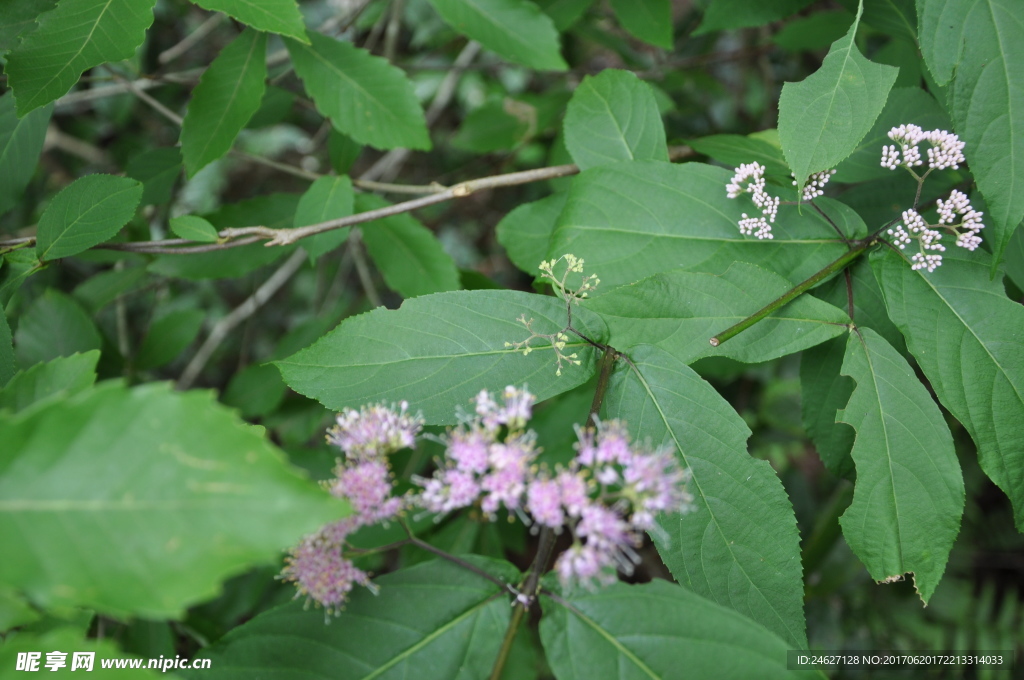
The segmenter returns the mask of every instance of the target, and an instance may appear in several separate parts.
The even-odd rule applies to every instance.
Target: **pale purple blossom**
[[[305,596],[324,608],[328,614],[341,612],[350,592],[356,584],[375,590],[367,573],[355,567],[352,561],[342,556],[342,542],[348,528],[344,523],[333,523],[319,532],[305,538],[291,550],[281,575],[282,580],[294,582],[298,591],[296,596]]]
[[[388,408],[382,404],[376,405],[364,406],[358,411],[347,407],[336,417],[336,425],[328,431],[328,442],[338,447],[351,458],[370,458],[387,454],[413,446],[423,424],[423,419],[420,415],[412,416],[407,413],[408,403],[404,401],[399,404],[399,410]]]
[[[369,525],[392,519],[403,509],[404,498],[392,496],[393,488],[390,469],[384,460],[361,461],[349,466],[340,463],[335,471],[336,477],[329,489],[333,495],[348,500],[362,525]]]

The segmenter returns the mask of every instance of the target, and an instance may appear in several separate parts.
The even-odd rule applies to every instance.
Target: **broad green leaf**
[[[265,89],[266,67],[266,35],[250,28],[243,32],[222,50],[206,70],[194,90],[181,129],[181,149],[188,176],[192,177],[201,169],[229,151],[236,137],[259,108]]]
[[[331,165],[338,174],[348,174],[362,153],[364,146],[333,128],[329,131],[328,148]]]
[[[1009,243],[1005,253],[1005,260],[1004,265],[1007,277],[1021,290],[1024,291],[1024,228],[1018,226]]]
[[[50,10],[56,5],[56,0],[21,0],[14,2],[8,2],[0,3],[0,53],[13,48],[20,36],[35,28],[37,18],[45,12]]]
[[[6,632],[13,628],[27,625],[39,620],[41,615],[24,597],[9,587],[1,587],[0,592],[0,632]],[[4,666],[9,668],[12,666]]]
[[[49,106],[38,109],[19,119],[15,111],[15,102],[12,94],[8,92],[0,96],[0,216],[9,210],[22,200],[22,193],[35,172],[42,149],[46,131],[53,108]]]
[[[140,183],[132,179],[100,174],[95,174],[79,178],[63,189],[53,198],[39,220],[37,235],[36,252],[40,260],[54,260],[74,255],[103,242],[115,235],[133,216],[142,196],[143,188]]]
[[[611,379],[604,406],[605,416],[626,420],[635,439],[673,446],[693,476],[688,488],[694,497],[694,510],[684,515],[663,515],[659,522],[667,535],[652,534],[663,560],[680,583],[724,607],[730,607],[781,637],[794,648],[806,648],[799,539],[792,507],[779,479],[767,461],[750,458],[745,447],[750,431],[732,407],[690,368],[656,346],[639,346],[627,352],[633,366],[620,362]]]
[[[538,4],[542,9],[552,20],[557,30],[562,33],[574,25],[597,0],[538,0]]]
[[[5,409],[15,412],[21,411],[31,405],[58,395],[65,396],[76,394],[92,386],[96,379],[96,366],[100,356],[98,351],[93,350],[80,354],[76,354],[66,357],[59,357],[44,363],[37,364],[15,375],[6,386],[0,389],[0,410]]]
[[[751,328],[715,348],[709,344],[709,339],[749,316],[788,291],[792,286],[782,277],[750,264],[738,262],[720,276],[697,272],[669,271],[608,292],[585,302],[586,307],[600,315],[609,328],[610,344],[620,350],[641,344],[655,345],[669,352],[676,359],[688,364],[704,356],[724,356],[746,363],[759,363],[797,352],[844,333],[850,320],[842,310],[810,296],[801,296]]]
[[[721,274],[736,261],[749,262],[778,273],[794,283],[800,283],[848,250],[832,228],[812,210],[789,205],[780,206],[771,241],[742,236],[737,225],[742,213],[758,210],[746,195],[734,200],[727,199],[726,188],[731,171],[698,163],[678,165],[651,161],[643,161],[593,168],[574,178],[569,196],[553,236],[549,256],[556,258],[568,253],[585,258],[587,273],[596,273],[602,282],[598,292],[674,269]],[[850,236],[867,230],[854,212],[835,201],[818,201]]]
[[[849,305],[851,293],[853,300],[853,319],[859,327],[868,327],[880,334],[887,342],[903,354],[906,354],[906,344],[900,331],[888,316],[884,296],[867,257],[862,257],[848,268],[850,286],[848,289],[846,276],[837,276],[815,289],[811,294],[850,314]]]
[[[296,0],[260,0],[256,2],[249,0],[192,0],[195,4],[212,11],[220,11],[260,31],[280,34],[308,43],[303,19]]]
[[[104,63],[121,61],[132,57],[153,20],[153,10],[156,0],[61,0],[54,9],[38,17],[38,27],[23,37],[20,43],[9,53],[5,67],[9,85],[14,92],[18,113],[22,116],[57,99],[68,92],[84,71]]]
[[[801,186],[811,173],[833,168],[852,153],[871,128],[884,106],[889,92],[898,74],[898,68],[871,63],[859,52],[854,40],[863,7],[859,7],[856,19],[846,35],[834,43],[818,71],[799,83],[784,83],[779,102],[779,133],[786,159]]]
[[[146,269],[142,266],[133,266],[122,269],[112,269],[94,274],[76,287],[73,291],[73,297],[84,305],[90,312],[94,313],[127,292],[137,290],[146,280]]]
[[[195,279],[238,278],[291,253],[298,246],[276,247],[267,247],[260,242],[252,245],[184,256],[179,254],[158,256],[149,266],[149,270],[167,276]],[[293,226],[294,217],[300,198],[297,194],[274,193],[260,196],[223,206],[217,212],[204,216],[216,229],[261,225],[271,228],[289,228]]]
[[[24,282],[35,273],[47,267],[40,263],[33,250],[22,248],[7,253],[0,262],[3,266],[0,277],[0,307],[6,307],[15,293],[19,291]]]
[[[368,252],[390,288],[406,298],[460,289],[458,270],[452,258],[444,249],[434,234],[408,213],[403,213],[361,225],[362,238]],[[360,213],[389,206],[385,200],[371,194],[361,194],[356,201]]]
[[[915,0],[864,0],[864,10],[863,21],[879,31],[898,38],[904,38],[917,42],[917,14],[915,8]]]
[[[852,503],[840,519],[845,539],[876,582],[892,582],[912,571],[916,591],[926,604],[944,572],[950,549],[957,535],[964,506],[964,485],[950,432],[936,404],[904,358],[873,330],[861,327],[850,333],[841,372],[857,382],[847,407],[836,415],[836,420],[852,426],[857,432],[851,455],[858,475]]]
[[[273,85],[267,87],[259,107],[254,115],[246,124],[246,129],[257,129],[281,123],[289,115],[296,100],[296,96],[293,92]]]
[[[22,631],[11,636],[0,649],[0,667],[11,673],[17,666],[19,654],[29,652],[43,652],[39,661],[38,672],[52,673],[46,666],[47,658],[46,652],[59,651],[66,653],[66,665],[58,672],[84,674],[91,678],[133,680],[156,680],[166,675],[158,671],[147,669],[148,660],[142,660],[141,668],[102,668],[101,659],[133,660],[138,657],[127,653],[116,645],[111,638],[101,640],[86,637],[84,631],[66,625],[41,632]],[[95,654],[91,671],[81,668],[71,671],[74,652],[91,652]],[[15,678],[21,674],[14,672]]]
[[[735,167],[745,163],[756,162],[765,167],[765,175],[783,180],[789,179],[790,171],[780,148],[760,138],[730,134],[718,134],[691,140],[687,143],[697,152],[725,164]]]
[[[233,375],[221,399],[225,404],[239,409],[245,418],[254,418],[267,415],[279,406],[284,397],[287,388],[282,381],[280,373],[275,367],[269,364],[257,364],[248,366]]]
[[[1024,23],[1017,0],[978,0],[970,3],[959,0],[918,0],[921,51],[928,67],[940,85],[947,82],[956,70],[947,94],[955,129],[965,143],[964,153],[987,205],[986,213],[987,237],[995,254],[994,265],[998,262],[1014,229],[1024,217],[1024,136],[1020,132],[1024,125],[1024,71],[1019,65],[1024,62]]]
[[[326,176],[318,178],[302,196],[295,211],[294,226],[298,228],[352,215],[354,208],[354,193],[350,178],[344,176]],[[309,255],[313,262],[324,254],[340,246],[348,237],[351,228],[347,227],[315,235],[302,241],[301,246]]]
[[[848,424],[836,421],[836,412],[847,405],[853,390],[852,380],[840,374],[846,348],[846,338],[838,338],[804,351],[801,356],[800,375],[802,421],[815,446],[820,458],[828,470],[838,476],[853,479],[854,465],[850,456],[856,433]]]
[[[506,215],[496,227],[496,235],[499,242],[505,248],[508,258],[522,271],[532,275],[538,275],[538,265],[547,258],[550,240],[559,216],[566,202],[567,193],[561,192],[536,201],[521,204]]]
[[[618,161],[641,160],[654,160],[669,161],[664,129],[655,98],[649,86],[630,72],[612,69],[608,69],[595,76],[587,76],[577,88],[567,108],[564,123],[565,143],[573,159],[581,170]]]
[[[222,580],[253,565],[277,560],[281,550],[305,534],[342,515],[345,506],[284,465],[282,454],[257,430],[214,402],[211,392],[174,392],[169,385],[151,384],[130,389],[109,382],[73,397],[13,416],[0,414],[6,456],[0,459],[0,562],[0,579],[21,589],[40,607],[79,606],[116,616],[179,617],[186,607],[215,595]]]
[[[526,385],[541,401],[587,381],[596,370],[596,353],[587,342],[571,336],[563,351],[577,354],[582,365],[562,365],[562,376],[556,375],[556,353],[548,341],[534,338],[528,355],[505,344],[523,341],[532,335],[518,319],[531,320],[534,332],[553,335],[563,329],[567,322],[565,303],[556,298],[513,291],[476,290],[442,293],[406,300],[398,310],[379,309],[348,319],[308,348],[276,363],[286,382],[293,390],[316,399],[332,411],[370,403],[408,401],[413,412],[421,410],[429,424],[455,424],[457,407],[464,408],[481,389],[498,390],[509,384]],[[607,335],[603,323],[595,315],[574,308],[573,323],[578,330],[599,343]]]
[[[506,97],[501,100],[490,101],[475,109],[466,116],[457,132],[451,139],[451,145],[457,149],[479,153],[512,150],[537,132],[537,113],[535,108],[526,103]]]
[[[135,367],[139,370],[148,370],[168,364],[181,354],[197,337],[206,317],[206,312],[200,309],[186,308],[173,311],[159,318],[152,323],[134,358]]]
[[[145,151],[131,159],[126,166],[126,175],[143,183],[142,205],[150,205],[166,203],[170,202],[172,191],[181,172],[182,164],[181,151],[176,147],[160,147]]]
[[[790,51],[811,50],[823,49],[845,35],[854,19],[854,14],[841,9],[836,11],[817,12],[809,16],[797,18],[789,22],[772,36],[772,41],[778,46]]]
[[[770,678],[821,677],[810,672],[800,673],[787,670],[787,650],[794,648],[792,643],[730,609],[663,580],[655,580],[647,583],[631,585],[618,583],[595,592],[581,591],[568,595],[541,597],[544,613],[540,626],[541,639],[553,672],[559,680],[621,680],[675,678]]]
[[[306,608],[299,601],[271,610],[238,627],[202,655],[210,658],[218,676],[225,680],[253,678],[253,668],[259,668],[262,676],[278,678],[299,677],[314,679],[369,678],[392,680],[403,678],[443,678],[475,680],[489,676],[511,614],[505,588],[462,567],[443,560],[435,560],[375,578],[381,590],[377,596],[358,586],[342,613],[325,623],[324,613]],[[469,556],[471,562],[506,583],[516,583],[520,577],[516,569],[506,562]],[[210,671],[197,671],[185,677],[198,678]]]
[[[889,314],[900,330],[942,404],[965,426],[975,442],[983,470],[1011,499],[1018,528],[1024,527],[1024,397],[1024,307],[1006,297],[1001,278],[990,279],[990,259],[981,250],[971,253],[948,247],[940,267],[928,275],[911,270],[908,263],[894,253],[872,259],[872,265],[884,292]]]
[[[703,20],[696,34],[701,34],[719,30],[763,25],[790,16],[809,4],[813,0],[774,0],[768,3],[761,0],[712,0],[705,10]]]
[[[13,346],[13,337],[2,305],[0,305],[0,387],[5,386],[16,372],[17,368]]]
[[[404,73],[382,58],[373,56],[367,51],[315,32],[310,34],[311,46],[285,40],[295,69],[320,112],[330,119],[335,128],[360,142],[381,149],[401,147],[416,149],[429,149],[431,145],[422,109],[416,99],[411,83]]]
[[[872,127],[847,159],[838,164],[834,182],[858,182],[882,178],[891,179],[898,173],[905,174],[905,169],[890,170],[880,165],[882,146],[894,144],[888,137],[889,130],[902,124],[914,123],[926,130],[941,129],[949,130],[951,126],[949,119],[932,96],[919,88],[894,88],[890,93],[884,108]],[[913,199],[912,194],[907,197],[908,208]]]
[[[31,304],[21,316],[14,337],[17,357],[22,368],[27,368],[37,363],[101,348],[101,337],[90,317],[74,299],[54,289],[48,289]]]
[[[431,4],[446,23],[456,30],[481,44],[511,62],[541,70],[565,70],[567,65],[560,55],[558,34],[552,21],[535,3],[524,0],[430,0]]]
[[[668,49],[673,47],[673,29],[670,0],[611,0],[610,4],[620,24],[632,35],[650,44]]]
[[[219,237],[217,229],[207,220],[201,217],[193,215],[184,215],[169,219],[169,226],[173,233],[180,238],[198,242],[216,242]]]

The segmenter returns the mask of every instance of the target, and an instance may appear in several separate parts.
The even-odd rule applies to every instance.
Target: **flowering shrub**
[[[797,676],[789,651],[947,652],[935,641],[958,640],[958,653],[1017,645],[1024,606],[1016,558],[1024,543],[1024,77],[1024,29],[1011,0],[948,1],[572,0],[41,0],[0,3],[0,671],[74,672],[81,652],[160,658],[191,679],[179,661],[207,656],[203,677],[386,677],[616,680],[620,677],[771,678]]]
[[[352,504],[353,514],[304,538],[291,552],[282,577],[295,583],[299,592],[330,613],[340,613],[355,583],[377,591],[366,573],[345,556],[346,538],[360,527],[396,520],[403,513],[425,510],[439,517],[473,506],[493,521],[501,510],[515,514],[534,529],[545,528],[559,534],[567,526],[574,541],[557,559],[554,567],[564,587],[606,585],[616,582],[616,570],[631,575],[645,531],[659,530],[656,517],[663,513],[683,513],[692,497],[684,490],[688,476],[668,446],[652,450],[632,444],[623,422],[596,420],[596,428],[578,428],[577,455],[568,467],[554,470],[536,465],[536,433],[526,430],[536,398],[526,390],[508,386],[499,405],[492,394],[483,390],[475,397],[475,414],[444,436],[445,455],[430,478],[416,478],[420,492],[395,496],[388,456],[398,450],[414,446],[424,421],[407,415],[408,404],[403,402],[397,411],[380,405],[344,410],[328,435],[328,441],[343,451],[334,472],[336,477],[326,484],[331,494]],[[518,593],[528,604],[534,595]]]

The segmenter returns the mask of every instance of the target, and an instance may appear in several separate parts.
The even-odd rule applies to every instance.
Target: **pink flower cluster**
[[[942,255],[924,252],[929,251],[945,252],[945,246],[941,244],[942,234],[936,229],[944,229],[958,238],[955,245],[973,251],[981,244],[982,240],[978,233],[984,226],[981,220],[983,213],[973,209],[967,196],[958,190],[953,190],[947,200],[937,199],[939,223],[935,225],[929,225],[917,211],[909,209],[902,213],[902,223],[886,231],[892,238],[892,244],[902,250],[915,239],[919,241],[919,252],[911,256],[912,270],[926,269],[930,273],[942,264]]]
[[[662,512],[684,512],[692,498],[684,489],[689,476],[669,447],[653,448],[633,444],[622,421],[596,422],[596,427],[577,428],[576,456],[568,467],[551,470],[537,464],[536,433],[526,429],[536,398],[526,390],[508,386],[498,398],[484,390],[474,398],[475,412],[441,438],[447,451],[431,478],[413,477],[422,490],[412,495],[395,496],[386,455],[414,444],[423,420],[408,415],[405,402],[398,411],[376,405],[340,414],[327,439],[345,451],[327,488],[350,503],[355,513],[310,535],[291,551],[282,577],[295,583],[299,591],[329,611],[339,612],[355,584],[372,587],[368,576],[342,554],[348,535],[363,526],[392,519],[405,510],[417,508],[442,515],[474,506],[486,517],[494,519],[502,508],[534,526],[572,533],[572,546],[558,558],[554,568],[565,585],[580,584],[588,587],[615,582],[617,570],[630,573],[639,559],[636,550],[645,531],[660,531],[655,517]]]
[[[890,169],[894,169],[902,165],[908,169],[922,165],[923,161],[917,145],[926,140],[931,146],[927,151],[928,164],[930,169],[958,168],[960,163],[966,162],[962,152],[965,145],[956,135],[941,129],[926,131],[914,124],[903,124],[890,130],[887,136],[897,144],[883,146],[881,162],[881,166]]]
[[[392,473],[386,456],[396,451],[413,446],[424,421],[418,416],[409,416],[407,403],[402,401],[397,410],[380,405],[366,406],[359,410],[346,409],[336,417],[336,426],[329,430],[327,440],[341,449],[345,455],[337,460],[333,479],[325,484],[331,494],[350,503],[353,514],[305,538],[291,551],[282,574],[283,579],[294,582],[300,595],[304,595],[325,608],[328,613],[340,611],[354,585],[358,584],[374,589],[368,575],[341,554],[348,536],[360,528],[392,519],[407,506],[407,497],[393,495]]]

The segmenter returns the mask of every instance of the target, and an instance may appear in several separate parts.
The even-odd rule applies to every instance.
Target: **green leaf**
[[[772,36],[773,43],[784,49],[794,51],[823,49],[845,35],[854,19],[854,14],[841,9],[836,11],[818,12],[806,17],[797,18],[789,22],[780,30]]]
[[[836,412],[847,405],[853,390],[852,380],[840,374],[846,350],[846,339],[838,338],[807,350],[801,355],[800,374],[802,423],[814,443],[820,458],[828,470],[837,476],[853,479],[854,461],[850,456],[856,433],[848,424],[836,421]]]
[[[219,237],[217,229],[208,221],[201,217],[193,215],[184,215],[169,219],[169,225],[173,233],[180,238],[198,242],[216,242]]]
[[[882,146],[893,144],[887,134],[892,128],[907,123],[917,124],[926,130],[937,129],[951,129],[950,121],[939,105],[929,93],[916,88],[895,88],[890,92],[886,105],[870,130],[847,159],[838,164],[834,182],[858,182],[879,179],[893,179],[895,172],[880,165]],[[901,167],[898,172],[905,172]]]
[[[789,179],[790,171],[780,147],[756,137],[728,134],[718,134],[691,140],[687,143],[696,151],[727,165],[737,167],[742,164],[755,161],[764,166],[766,176],[785,180]]]
[[[325,624],[323,613],[306,609],[299,601],[271,610],[238,627],[205,653],[223,680],[251,678],[255,667],[269,677],[344,678],[446,678],[470,680],[487,677],[497,655],[512,610],[502,586],[448,561],[436,560],[387,574],[375,580],[381,590],[376,597],[364,588],[355,588],[345,610]],[[521,578],[512,564],[470,556],[470,562],[510,584]],[[198,678],[204,674],[201,670],[188,676]]]
[[[14,337],[17,357],[21,366],[27,368],[37,363],[101,348],[101,337],[91,318],[74,299],[54,289],[48,289],[25,310],[20,319]]]
[[[811,173],[833,168],[852,153],[870,129],[885,105],[888,94],[898,74],[898,68],[871,63],[858,51],[854,40],[861,15],[859,6],[857,16],[846,35],[834,43],[818,71],[799,83],[784,83],[779,102],[779,133],[786,159],[801,186]]]
[[[583,591],[561,596],[541,595],[544,614],[540,624],[540,634],[552,672],[561,680],[604,680],[678,678],[775,678],[812,677],[810,673],[797,673],[787,670],[787,651],[793,644],[731,610],[663,580],[655,580],[644,584],[628,585],[621,582],[595,592]]]
[[[254,565],[277,560],[280,550],[323,523],[340,517],[345,506],[284,465],[282,454],[266,441],[260,430],[247,425],[214,401],[210,392],[174,392],[169,385],[151,384],[130,389],[108,382],[69,399],[13,416],[0,415],[6,456],[0,461],[0,542],[0,580],[22,589],[41,607],[79,606],[116,616],[178,617],[186,607],[215,595],[222,580]]]
[[[923,602],[927,603],[943,574],[950,550],[958,532],[964,505],[964,485],[950,432],[937,406],[903,357],[870,328],[860,328],[850,334],[841,372],[857,382],[847,407],[835,417],[858,431],[851,454],[856,468],[857,480],[852,503],[840,519],[846,541],[877,582],[901,581],[905,573],[913,571],[915,587]]]
[[[76,287],[73,291],[74,298],[84,305],[90,313],[94,313],[127,292],[136,290],[142,286],[146,280],[146,269],[141,266],[132,266],[121,269],[112,269],[94,274]]]
[[[1009,243],[1005,253],[1005,260],[1004,265],[1007,277],[1021,290],[1024,291],[1024,228],[1018,226]]]
[[[566,203],[567,193],[561,192],[536,201],[521,204],[506,215],[496,227],[496,235],[499,242],[506,249],[506,253],[510,260],[525,273],[537,276],[539,264],[547,258],[550,240],[559,216]]]
[[[156,0],[61,0],[54,9],[38,17],[38,27],[24,37],[8,56],[5,71],[17,101],[18,114],[22,116],[57,99],[68,92],[84,71],[104,63],[126,60],[134,55],[153,19],[153,10]]]
[[[265,247],[261,242],[252,245],[211,252],[191,254],[184,256],[178,254],[158,256],[149,266],[150,271],[167,276],[195,279],[238,278],[291,253],[298,246],[276,247]],[[233,227],[261,225],[271,228],[289,228],[293,225],[294,217],[300,198],[297,194],[274,193],[260,196],[223,206],[217,212],[204,216],[217,230]]]
[[[79,178],[63,189],[53,198],[39,219],[37,237],[36,252],[40,260],[55,260],[80,253],[113,237],[133,216],[143,193],[143,185],[132,179],[101,174],[95,174]]]
[[[82,354],[76,354],[66,357],[59,357],[45,363],[37,364],[15,375],[5,387],[0,390],[0,410],[7,409],[16,413],[38,402],[57,396],[67,397],[78,393],[92,386],[96,379],[96,366],[100,356],[98,351],[92,350]]]
[[[536,109],[528,104],[507,97],[502,100],[490,101],[475,109],[466,116],[457,132],[451,139],[451,145],[457,149],[479,153],[512,150],[531,136],[537,132]]]
[[[955,128],[966,145],[964,151],[977,184],[987,203],[986,215],[987,235],[997,264],[1013,231],[1024,216],[1024,137],[1020,132],[1024,125],[1024,71],[1019,66],[1024,60],[1024,23],[1021,19],[1019,3],[1013,0],[981,0],[969,3],[945,0],[918,0],[920,43],[925,62],[940,85],[948,82],[955,69],[955,76],[947,94]]]
[[[982,470],[1011,498],[1017,527],[1024,528],[1024,390],[1024,307],[1007,298],[1000,278],[990,279],[990,259],[980,251],[970,253],[951,247],[944,254],[942,266],[928,275],[911,270],[907,262],[894,253],[871,259],[883,291],[890,316],[903,333],[912,354],[916,358],[942,404],[966,427],[976,445]]]
[[[239,409],[245,418],[254,418],[264,416],[276,409],[283,399],[287,388],[282,381],[280,372],[270,364],[249,365],[233,375],[222,397],[225,404]]]
[[[665,515],[658,520],[666,535],[652,534],[663,559],[678,582],[724,607],[730,607],[783,638],[792,648],[806,648],[799,539],[792,507],[779,479],[767,461],[750,458],[745,447],[750,431],[733,408],[691,369],[663,350],[650,346],[639,346],[627,352],[633,366],[621,362],[612,376],[605,403],[606,416],[625,420],[637,441],[649,438],[654,445],[671,444],[693,475],[688,489],[694,496],[694,510],[684,515]]]
[[[900,331],[888,316],[884,296],[867,258],[861,257],[848,268],[850,287],[845,276],[837,276],[812,291],[814,296],[850,313],[849,306],[851,291],[853,299],[853,318],[859,327],[868,327],[880,334],[886,341],[903,354],[906,354],[906,344]]]
[[[362,238],[368,252],[390,288],[406,298],[460,289],[459,271],[452,258],[444,249],[436,236],[408,213],[403,213],[361,225]],[[371,194],[361,194],[357,200],[358,211],[363,212],[383,208],[389,205],[385,200]]]
[[[168,364],[181,354],[197,337],[206,317],[206,311],[199,309],[179,309],[166,314],[153,322],[134,359],[135,367],[139,370],[148,370]]]
[[[611,5],[620,24],[632,35],[650,44],[668,49],[673,48],[671,5],[669,0],[611,0]]]
[[[65,660],[67,665],[60,670],[66,673],[75,672],[81,673],[86,672],[89,678],[135,680],[156,680],[162,677],[162,673],[146,668],[148,661],[143,659],[140,668],[125,667],[105,669],[100,662],[101,659],[132,659],[137,658],[118,647],[111,639],[101,640],[86,638],[84,631],[65,625],[60,627],[39,632],[20,631],[10,637],[0,649],[0,667],[7,669],[15,669],[20,654],[28,652],[44,652],[39,661],[39,672],[51,672],[46,666],[47,656],[45,652],[58,650],[68,654]],[[92,670],[87,672],[83,667],[71,672],[73,652],[91,652],[95,654]]]
[[[459,32],[478,42],[509,61],[540,70],[566,71],[567,65],[561,57],[557,32],[552,21],[535,3],[524,0],[430,0],[431,4],[446,23]]]
[[[142,205],[150,205],[166,203],[170,202],[172,191],[181,171],[182,161],[180,150],[175,147],[161,147],[145,151],[131,159],[126,166],[126,175],[143,183]]]
[[[415,96],[411,83],[401,70],[391,65],[383,58],[373,56],[367,51],[314,32],[309,35],[312,44],[308,46],[286,41],[295,69],[320,112],[330,119],[335,128],[359,142],[383,149],[402,147],[425,150],[431,146],[423,112]]]
[[[864,13],[863,20],[872,27],[891,36],[899,38],[906,38],[912,41],[917,42],[917,15],[914,4],[914,0],[864,0]]]
[[[628,284],[660,272],[676,269],[721,274],[736,261],[753,262],[798,284],[847,251],[847,247],[825,221],[809,209],[800,214],[797,206],[784,205],[779,208],[772,241],[741,236],[737,225],[742,213],[757,210],[747,196],[728,200],[725,188],[732,174],[728,170],[697,163],[679,165],[650,161],[640,161],[590,169],[575,178],[552,240],[549,256],[557,258],[568,252],[586,260],[587,272],[599,275],[602,290]],[[818,201],[849,235],[867,229],[853,211],[834,201]]]
[[[597,0],[538,0],[538,4],[542,9],[552,20],[557,30],[563,32],[572,27]]]
[[[275,33],[290,37],[304,43],[308,42],[302,16],[295,0],[260,0],[256,2],[249,0],[192,0],[195,4],[212,11],[220,11],[260,31]]]
[[[761,0],[712,0],[705,10],[704,18],[696,33],[702,34],[714,31],[764,25],[790,16],[809,4],[813,0],[774,0],[768,3]]]
[[[221,157],[229,151],[236,137],[259,108],[265,91],[266,65],[266,36],[252,29],[247,29],[221,51],[203,74],[192,95],[181,129],[181,149],[187,173],[190,178],[209,163]]]
[[[354,210],[354,193],[350,178],[346,176],[325,176],[317,179],[302,196],[296,209],[293,225],[297,228],[352,215]],[[346,227],[315,235],[302,241],[301,246],[309,255],[311,262],[315,262],[320,256],[337,248],[348,238],[350,228]]]
[[[13,346],[13,340],[11,330],[6,317],[6,313],[3,310],[4,305],[0,305],[0,387],[6,385],[11,378],[15,375],[17,368]]]
[[[842,310],[813,297],[801,296],[749,329],[716,348],[709,345],[709,339],[749,316],[788,291],[792,286],[782,277],[750,264],[737,262],[721,275],[681,271],[664,272],[627,286],[620,287],[585,302],[586,307],[600,315],[609,328],[611,345],[621,350],[640,344],[655,345],[671,353],[674,358],[687,364],[706,356],[724,356],[746,363],[759,363],[797,352],[844,333],[850,320]]]
[[[45,12],[50,10],[56,5],[56,0],[21,0],[16,2],[8,2],[0,3],[0,52],[11,49],[17,42],[20,36],[35,28],[37,18]]]
[[[556,374],[556,356],[549,342],[535,339],[529,356],[505,344],[526,340],[531,334],[517,318],[533,319],[532,328],[538,333],[553,334],[566,327],[566,305],[559,299],[514,291],[477,290],[442,293],[406,300],[398,310],[379,309],[347,319],[313,345],[276,363],[290,388],[315,399],[333,411],[375,402],[408,401],[413,412],[421,410],[429,424],[455,424],[457,407],[465,407],[481,389],[496,390],[510,384],[527,384],[540,401],[569,390],[589,379],[596,370],[596,353],[590,345],[576,337],[568,340],[564,352],[579,354],[580,366],[563,366],[561,377]],[[574,310],[573,326],[598,343],[607,335],[600,318],[583,310]]]
[[[595,76],[587,76],[575,91],[566,111],[564,126],[566,147],[581,170],[618,161],[639,160],[668,160],[665,132],[654,95],[649,86],[630,72],[608,69]]]
[[[48,106],[38,109],[19,119],[16,114],[14,96],[9,92],[0,97],[0,216],[22,201],[22,193],[35,172],[43,146],[46,131],[52,112],[52,107]]]

